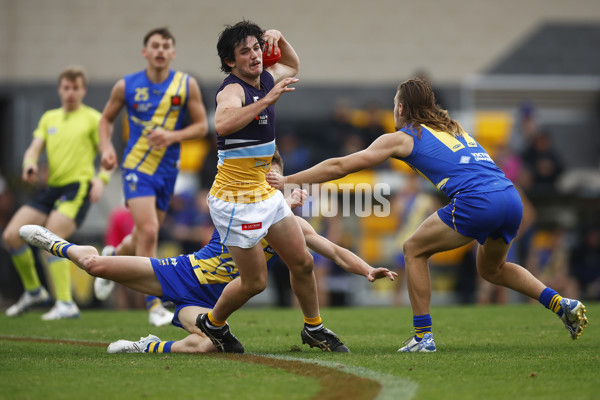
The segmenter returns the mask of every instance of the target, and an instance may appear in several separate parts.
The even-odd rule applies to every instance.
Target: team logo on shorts
[[[131,192],[135,192],[137,189],[138,176],[133,172],[131,172],[125,176],[125,181],[127,182],[129,189]]]
[[[242,224],[242,230],[254,230],[261,229],[262,227],[262,222],[256,222],[258,223]]]

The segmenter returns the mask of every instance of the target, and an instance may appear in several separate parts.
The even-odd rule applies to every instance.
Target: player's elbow
[[[224,121],[219,121],[215,120],[215,130],[219,136],[226,136],[231,134],[235,132],[233,125],[228,123]]]

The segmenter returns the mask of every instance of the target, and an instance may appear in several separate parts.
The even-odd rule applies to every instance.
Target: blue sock
[[[560,306],[560,302],[562,298],[557,292],[550,288],[546,287],[541,294],[539,298],[539,302],[547,308],[556,313],[560,317],[562,316],[563,312]]]
[[[156,307],[162,304],[162,302],[158,297],[149,295],[145,297],[146,301],[146,309],[149,311],[155,307]]]
[[[415,329],[415,339],[417,342],[421,340],[425,333],[431,333],[432,329],[432,320],[430,314],[424,314],[426,315],[413,316],[413,325]]]

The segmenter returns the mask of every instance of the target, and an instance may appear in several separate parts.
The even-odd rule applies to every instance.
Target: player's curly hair
[[[221,72],[230,73],[233,69],[226,64],[226,60],[230,61],[235,60],[235,53],[234,53],[236,46],[245,41],[247,37],[254,36],[263,50],[265,41],[263,38],[264,30],[251,21],[244,20],[232,26],[228,24],[225,28],[219,35],[217,46],[218,53],[221,63]]]
[[[434,94],[432,88],[425,80],[418,78],[414,78],[401,83],[398,87],[398,100],[404,107],[399,128],[409,127],[417,131],[419,138],[421,134],[421,124],[425,125],[435,130],[440,131],[447,132],[456,137],[460,136],[465,132],[459,123],[451,119],[447,111],[441,108],[436,103]]]

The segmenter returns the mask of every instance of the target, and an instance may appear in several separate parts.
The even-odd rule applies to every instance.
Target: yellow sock
[[[39,288],[41,285],[35,266],[35,262],[31,248],[26,244],[18,249],[10,251],[11,255],[11,258],[16,270],[22,281],[24,287],[26,291],[32,291]]]
[[[210,311],[207,316],[210,323],[212,325],[216,327],[221,327],[225,325],[226,323],[226,321],[220,321],[215,319],[212,314],[212,311]]]
[[[306,324],[313,325],[318,325],[322,324],[322,319],[320,315],[317,316],[312,318],[311,318],[304,316],[304,321]]]
[[[550,301],[549,307],[548,308],[554,312],[557,313],[560,309],[560,301],[564,298],[558,294],[555,294]]]
[[[62,301],[69,302],[73,301],[71,288],[70,269],[70,260],[53,256],[48,257],[48,265],[51,277],[54,284],[56,299]]]

